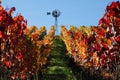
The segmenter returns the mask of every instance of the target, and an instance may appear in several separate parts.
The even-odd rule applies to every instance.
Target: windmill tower
[[[55,28],[56,32],[55,30],[55,35],[59,35],[58,28],[58,17],[60,16],[61,12],[58,10],[56,9],[51,12],[47,12],[47,15],[52,15],[55,19],[55,25],[54,23]]]

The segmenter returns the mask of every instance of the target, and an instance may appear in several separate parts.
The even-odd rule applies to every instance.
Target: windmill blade
[[[51,15],[51,13],[49,12],[47,12],[47,15]]]

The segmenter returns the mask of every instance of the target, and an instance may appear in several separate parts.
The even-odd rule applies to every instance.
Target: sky
[[[38,27],[42,26],[46,26],[49,31],[50,27],[51,26],[55,24],[55,18],[51,15],[47,15],[47,12],[51,12],[55,10],[55,9],[60,10],[61,14],[58,18],[58,26],[64,25],[68,28],[71,26],[69,25],[73,25],[77,27],[84,25],[85,26],[95,26],[97,25],[100,18],[104,15],[106,6],[111,2],[114,1],[118,1],[116,0],[3,0],[2,3],[2,5],[6,8],[16,7],[16,12],[15,10],[14,15],[21,14],[25,17],[24,18],[28,20],[28,26],[33,26],[33,25]]]

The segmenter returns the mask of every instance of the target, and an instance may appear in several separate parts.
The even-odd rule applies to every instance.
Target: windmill
[[[52,15],[55,19],[55,24],[54,24],[56,32],[55,34],[58,35],[59,34],[58,31],[58,17],[60,16],[61,12],[58,10],[56,9],[51,12],[47,12],[47,15]]]

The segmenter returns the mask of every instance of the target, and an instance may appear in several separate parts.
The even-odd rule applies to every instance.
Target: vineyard
[[[13,6],[10,10],[6,10],[0,3],[0,80],[120,80],[120,2],[118,1],[116,2],[112,2],[106,7],[105,12],[105,13],[98,23],[98,26],[92,26],[88,27],[84,26],[77,27],[73,26],[70,26],[70,29],[67,29],[66,26],[61,26],[61,31],[60,35],[55,35],[55,27],[51,25],[51,30],[47,31],[45,26],[40,27],[39,29],[35,26],[27,27],[28,22],[24,18],[21,14],[15,15],[17,16],[12,16],[12,15],[16,9]]]

